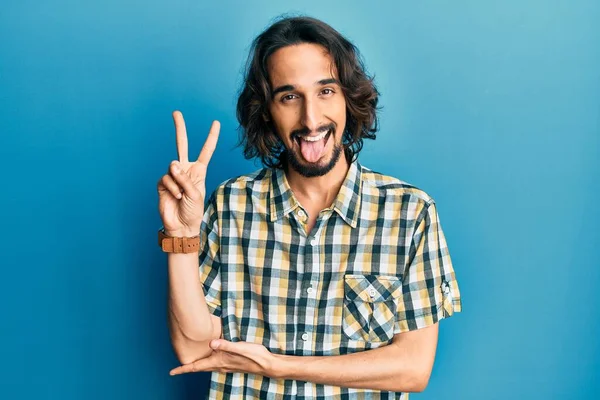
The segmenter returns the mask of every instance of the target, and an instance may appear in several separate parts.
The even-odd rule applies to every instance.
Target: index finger
[[[217,144],[220,128],[220,122],[215,119],[212,124],[207,138],[202,149],[197,161],[207,166],[213,154]]]
[[[175,375],[194,372],[210,371],[217,368],[214,362],[214,358],[206,357],[207,358],[200,359],[188,364],[185,364],[175,368],[170,371],[170,375]]]
[[[182,113],[179,111],[173,111],[173,118],[176,130],[176,141],[178,157],[181,163],[188,163],[188,141],[185,124]]]

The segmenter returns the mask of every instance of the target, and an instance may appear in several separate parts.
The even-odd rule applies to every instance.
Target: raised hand
[[[167,173],[159,179],[157,186],[159,198],[159,212],[168,236],[193,236],[198,235],[204,211],[204,201],[206,192],[205,181],[208,164],[216,147],[221,123],[213,121],[207,138],[197,160],[192,162],[188,161],[188,142],[185,124],[181,111],[174,111],[173,118],[176,130],[176,140],[178,159],[171,162]]]

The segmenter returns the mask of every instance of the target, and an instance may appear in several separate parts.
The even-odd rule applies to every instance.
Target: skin
[[[346,100],[338,83],[335,68],[324,48],[309,43],[281,48],[271,56],[268,62],[268,71],[274,95],[269,106],[269,110],[276,132],[286,147],[293,171],[288,172],[306,177],[326,175],[338,162],[343,149],[342,136],[346,120]],[[298,132],[301,136],[315,136],[324,131],[326,127],[334,127],[335,132],[327,141],[324,154],[317,162],[310,162],[304,159],[301,153],[299,143],[295,138]],[[308,63],[304,60],[313,60],[316,62]]]
[[[307,231],[310,232],[314,226],[319,212],[332,204],[346,176],[349,165],[343,154],[342,145],[343,134],[346,122],[346,101],[337,79],[337,72],[332,59],[323,47],[312,44],[301,44],[281,48],[268,59],[268,71],[274,95],[269,105],[270,117],[276,132],[286,148],[290,158],[296,159],[286,173],[290,185],[297,199],[307,211],[308,215]],[[321,132],[320,127],[335,126],[334,132],[328,139],[322,156],[317,162],[312,163],[304,159],[301,153],[299,143],[294,138],[296,131],[314,137]],[[319,176],[308,177],[293,165],[297,164],[308,171],[327,170]],[[338,147],[338,158],[334,156]]]
[[[395,335],[391,344],[375,349],[352,354],[335,356],[289,356],[272,354],[261,344],[242,342],[232,342],[222,339],[211,340],[210,345],[214,352],[208,357],[173,369],[169,374],[174,375],[186,373],[211,371],[252,373],[278,379],[291,379],[338,386],[401,392],[421,392],[426,388],[434,362],[438,336],[438,322],[427,327]]]
[[[198,235],[204,210],[205,182],[208,165],[216,146],[219,134],[220,125],[218,121],[214,121],[203,147],[197,159],[188,160],[188,141],[186,129],[182,114],[178,111],[174,111],[173,118],[176,130],[176,140],[178,159],[171,162],[167,173],[160,178],[157,184],[159,199],[159,211],[167,236],[180,237],[192,237]],[[221,320],[210,313],[206,304],[198,277],[198,253],[168,253],[169,286],[168,307],[168,324],[174,349],[180,362],[184,364],[208,356],[212,351],[209,346],[210,340],[221,336],[222,329]],[[203,321],[200,326],[197,321]]]
[[[216,147],[219,135],[220,125],[219,121],[213,121],[206,141],[197,159],[192,161],[188,161],[188,139],[183,115],[178,111],[174,111],[173,118],[176,130],[176,140],[178,160],[171,162],[168,173],[162,176],[157,185],[159,197],[159,212],[163,220],[166,232],[176,236],[188,232],[196,233],[202,219],[204,209],[205,183],[208,165]]]
[[[270,119],[291,157],[295,158],[296,167],[288,168],[286,175],[294,194],[309,214],[307,228],[309,232],[314,226],[318,212],[332,204],[345,178],[349,165],[344,156],[335,158],[335,146],[341,145],[346,119],[346,101],[337,80],[336,72],[331,59],[323,47],[311,43],[285,47],[274,53],[268,61],[268,69],[272,87],[275,94],[269,104]],[[234,343],[215,336],[209,341],[210,351],[209,355],[171,370],[170,375],[204,371],[237,372],[252,373],[279,379],[293,379],[338,386],[408,392],[418,392],[424,390],[428,382],[434,362],[438,337],[438,323],[427,327],[395,335],[391,343],[383,347],[353,354],[336,356],[286,356],[273,354],[265,347],[257,343],[238,342]],[[303,158],[293,135],[299,132],[315,137],[327,125],[336,127],[330,138],[320,159],[312,164]],[[325,171],[318,176],[307,176],[306,171]],[[220,320],[212,318],[212,324],[221,326]],[[215,327],[215,332],[223,331]]]

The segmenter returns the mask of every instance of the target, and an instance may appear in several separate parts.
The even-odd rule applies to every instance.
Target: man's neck
[[[324,207],[329,207],[335,199],[346,177],[350,165],[343,154],[335,165],[326,175],[308,178],[300,174],[292,168],[286,168],[286,176],[290,186],[296,197],[306,200],[313,204],[320,205]]]

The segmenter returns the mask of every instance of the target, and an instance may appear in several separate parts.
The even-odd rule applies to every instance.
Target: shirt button
[[[444,292],[445,294],[449,294],[450,290],[450,288],[448,284],[446,282],[444,285]]]
[[[308,287],[307,289],[307,293],[310,294],[312,294],[314,290],[312,287]]]
[[[301,209],[300,208],[297,212],[297,214],[301,219],[302,217],[302,219],[306,217],[306,213]]]
[[[308,339],[308,335],[307,333],[303,333],[301,337],[303,341],[307,341]]]
[[[376,290],[373,288],[372,287],[369,291],[370,298],[371,297],[375,297],[376,295]]]
[[[316,246],[318,242],[317,243],[317,239],[313,239],[310,241],[310,245],[312,246]]]

